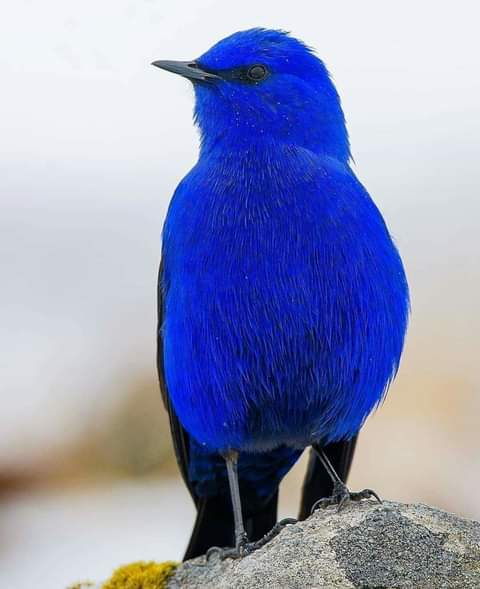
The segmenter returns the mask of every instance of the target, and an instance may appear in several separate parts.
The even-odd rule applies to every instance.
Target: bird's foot
[[[255,543],[249,542],[246,534],[243,534],[241,537],[237,538],[235,547],[220,547],[214,546],[208,549],[206,553],[206,561],[209,562],[215,555],[220,561],[228,558],[237,559],[245,556],[250,553],[250,546]]]
[[[247,536],[245,535],[237,540],[235,547],[228,548],[212,547],[206,552],[206,561],[208,562],[215,554],[221,561],[228,558],[237,559],[246,556],[266,545],[271,540],[281,532],[286,525],[297,523],[297,520],[293,518],[286,518],[275,524],[275,525],[267,534],[257,541],[253,542],[249,542]]]
[[[284,518],[275,524],[275,526],[266,534],[262,538],[255,542],[250,543],[252,552],[264,546],[280,533],[287,525],[297,524],[298,520],[294,518]]]
[[[214,559],[215,556],[220,560],[224,560],[228,558],[237,559],[244,556],[249,553],[244,551],[245,546],[229,547],[223,547],[211,546],[207,551],[205,557],[207,563]]]
[[[358,502],[364,499],[368,499],[373,498],[382,504],[382,501],[376,492],[370,489],[365,489],[359,492],[351,492],[345,484],[341,483],[335,483],[332,496],[318,500],[313,506],[311,512],[312,513],[319,509],[325,508],[332,505],[338,505],[338,511],[340,511],[348,504],[354,502]]]

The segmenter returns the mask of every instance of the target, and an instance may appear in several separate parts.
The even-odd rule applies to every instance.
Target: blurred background
[[[478,4],[472,0],[389,3],[371,0],[356,2],[201,1],[115,0],[73,2],[62,0],[2,0],[0,24],[1,107],[0,112],[1,407],[0,426],[0,580],[6,589],[59,588],[82,578],[106,579],[114,566],[138,559],[180,559],[193,521],[193,509],[175,467],[155,372],[156,279],[162,223],[172,191],[197,157],[197,135],[191,119],[193,93],[187,82],[150,67],[152,59],[193,59],[219,39],[236,30],[257,26],[288,29],[316,48],[329,67],[343,100],[358,174],[382,210],[404,258],[412,290],[412,320],[400,373],[385,404],[368,422],[362,434],[350,482],[353,488],[373,487],[385,498],[429,503],[471,518],[479,518],[480,450],[479,314],[480,288],[479,188],[480,102]],[[292,472],[282,491],[282,514],[295,515],[303,462]]]

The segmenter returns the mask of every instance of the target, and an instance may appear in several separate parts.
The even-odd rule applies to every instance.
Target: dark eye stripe
[[[244,66],[227,70],[222,70],[213,72],[226,80],[254,84],[258,83],[264,80],[269,74],[268,68],[262,64],[255,64],[251,66]]]

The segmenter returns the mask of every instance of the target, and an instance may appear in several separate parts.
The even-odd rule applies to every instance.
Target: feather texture
[[[169,211],[164,236],[166,305],[164,354],[166,378],[173,405],[182,423],[198,442],[211,449],[267,450],[285,444],[302,448],[315,441],[326,443],[354,436],[364,420],[381,399],[399,364],[407,318],[406,283],[400,258],[377,208],[347,165],[294,146],[263,146],[235,150],[214,150],[204,155],[176,192]]]
[[[195,67],[214,74],[201,81],[195,75],[195,120],[202,136],[199,161],[178,186],[170,205],[163,233],[162,266],[159,279],[159,369],[181,471],[197,505],[199,515],[188,554],[196,554],[208,542],[203,523],[225,505],[226,476],[219,454],[231,449],[240,451],[239,475],[245,517],[259,534],[275,520],[278,485],[305,447],[313,443],[331,446],[333,461],[345,477],[349,470],[357,433],[368,415],[379,404],[398,368],[408,319],[409,303],[408,288],[402,262],[380,212],[350,167],[350,147],[339,97],[323,62],[303,43],[278,30],[251,29],[224,39],[197,60]],[[328,492],[329,485],[312,458],[304,492],[303,517],[317,492]],[[265,74],[263,81],[248,79],[248,67],[260,64]],[[224,526],[213,526],[218,538],[232,537],[232,520]]]

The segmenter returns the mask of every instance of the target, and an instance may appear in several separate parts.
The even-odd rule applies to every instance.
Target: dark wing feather
[[[174,411],[169,397],[165,379],[163,349],[163,329],[164,307],[163,261],[161,261],[159,271],[158,280],[157,301],[158,305],[157,338],[157,366],[160,388],[164,405],[169,417],[170,428],[176,459],[183,479],[196,505],[199,499],[195,494],[188,478],[189,450],[189,445],[188,434],[181,425]]]

